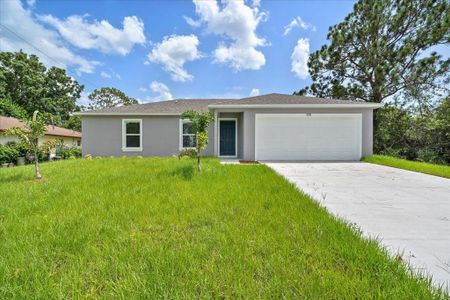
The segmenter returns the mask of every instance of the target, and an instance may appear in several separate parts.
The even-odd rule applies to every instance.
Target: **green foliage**
[[[77,115],[78,116],[70,116],[68,120],[64,122],[61,126],[68,129],[72,129],[72,130],[81,132],[82,128],[81,119],[81,117]]]
[[[16,163],[17,157],[19,157],[19,154],[16,148],[10,145],[1,145],[0,143],[0,164],[9,163]]]
[[[35,178],[41,180],[42,176],[40,172],[39,159],[39,153],[42,152],[46,153],[47,152],[56,145],[56,141],[46,141],[43,145],[39,145],[39,138],[43,137],[46,129],[43,118],[38,115],[38,111],[34,111],[32,120],[27,120],[25,128],[13,127],[8,129],[3,133],[6,135],[12,135],[18,138],[29,148],[33,155],[33,159],[35,164]]]
[[[82,157],[82,153],[80,148],[76,147],[58,147],[56,153],[56,155],[61,156],[61,158],[66,159],[68,159],[72,157],[75,158],[80,158]]]
[[[116,88],[110,87],[103,87],[99,89],[96,89],[88,96],[91,102],[88,106],[88,109],[93,110],[109,108],[113,107],[130,105],[139,103],[136,99],[129,97],[123,92]]]
[[[380,103],[388,97],[409,89],[419,89],[437,93],[449,86],[443,83],[449,78],[450,59],[444,59],[435,52],[429,51],[433,46],[448,43],[450,39],[450,3],[445,0],[411,0],[407,1],[387,0],[359,0],[354,6],[353,11],[346,17],[344,21],[330,28],[327,37],[330,43],[310,55],[308,65],[313,84],[305,89],[299,90],[298,94],[312,94],[316,96],[355,100],[360,100]]]
[[[201,151],[207,147],[208,141],[208,127],[210,123],[214,121],[214,116],[209,112],[189,110],[180,115],[182,119],[189,119],[192,123],[192,128],[195,133],[196,131],[196,138],[197,146],[196,144],[197,156],[197,170],[200,171],[201,169],[200,159],[201,155]]]
[[[26,110],[25,110],[17,104],[9,99],[3,98],[5,99],[0,99],[0,116],[7,116],[16,118],[21,120],[26,119],[28,118],[28,114]]]
[[[366,239],[333,216],[294,186],[264,165],[222,166],[217,159],[204,159],[202,176],[194,176],[192,161],[173,158],[105,158],[90,160],[69,160],[41,165],[47,175],[42,184],[30,184],[30,166],[0,170],[1,211],[0,274],[0,299],[51,299],[55,298],[92,299],[322,299],[440,299],[446,297],[431,286],[431,281],[412,275],[400,260],[392,258],[373,241]]]
[[[198,132],[196,136],[197,147],[197,151],[201,151],[205,149],[207,147],[208,141],[208,134],[205,132]]]
[[[403,169],[423,173],[438,176],[446,178],[450,178],[450,166],[441,165],[422,162],[418,162],[402,159],[397,158],[383,155],[374,155],[367,157],[363,158],[363,161],[381,165],[383,165]]]
[[[16,163],[18,157],[27,157],[29,153],[30,150],[28,146],[24,143],[9,142],[4,145],[0,145],[0,163]]]
[[[182,149],[178,155],[178,158],[186,157],[195,158],[197,157],[197,150],[195,149]]]
[[[34,55],[28,55],[21,51],[19,52],[0,52],[0,99],[8,99],[24,109],[28,115],[32,115],[35,110],[45,113],[49,113],[53,115],[58,116],[63,120],[67,120],[70,113],[77,110],[76,100],[79,98],[84,87],[72,78],[66,74],[65,70],[56,67],[52,67],[48,69],[40,62],[38,57]]]
[[[417,160],[435,163],[450,164],[450,98],[446,98],[437,106],[422,114],[414,113],[410,111],[392,106],[386,106],[374,112],[376,128],[374,132],[374,152],[378,154],[383,154],[413,160]]]

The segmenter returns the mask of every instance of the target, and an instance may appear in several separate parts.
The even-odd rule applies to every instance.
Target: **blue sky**
[[[305,64],[308,53],[319,49],[326,41],[328,27],[341,21],[351,11],[354,1],[237,1],[221,2],[203,0],[181,1],[37,1],[1,0],[0,9],[0,51],[16,51],[20,49],[38,55],[46,65],[56,65],[66,68],[69,74],[86,87],[80,103],[84,102],[87,94],[95,88],[106,86],[114,86],[142,102],[156,101],[174,98],[242,97],[252,94],[290,93],[310,83]],[[286,32],[290,23],[292,28]]]

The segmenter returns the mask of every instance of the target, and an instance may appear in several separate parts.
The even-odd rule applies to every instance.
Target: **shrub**
[[[197,157],[197,150],[193,148],[191,149],[185,149],[181,150],[179,154],[178,153],[178,158],[186,157],[195,158]]]
[[[56,154],[57,155],[64,159],[67,159],[71,157],[77,158],[81,158],[82,157],[82,153],[80,148],[74,147],[61,147],[57,149]]]
[[[443,158],[439,157],[439,155],[437,152],[430,149],[420,149],[417,153],[417,160],[423,162],[433,163],[438,164],[445,164],[445,162]]]
[[[0,164],[9,163],[15,163],[17,159],[18,155],[18,151],[12,146],[8,145],[0,145]]]
[[[402,108],[391,106],[386,106],[374,112],[374,153],[398,157],[403,159],[423,161],[433,163],[450,164],[450,98],[447,98],[428,110],[422,112],[412,111]]]

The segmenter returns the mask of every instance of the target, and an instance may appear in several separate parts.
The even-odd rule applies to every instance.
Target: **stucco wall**
[[[177,116],[82,116],[83,145],[82,149],[83,155],[104,156],[169,156],[178,154],[180,150],[180,118]],[[142,151],[131,152],[127,151],[122,151],[122,119],[142,119]],[[206,155],[213,155],[213,135],[214,133],[212,125],[209,130],[209,144],[202,154]]]
[[[83,155],[89,154],[97,156],[169,156],[179,153],[180,147],[180,116],[82,116],[83,144]],[[244,109],[239,112],[231,110],[220,109],[216,110],[219,117],[238,117],[238,157],[247,160],[255,160],[255,113],[310,113],[314,114],[327,113],[362,113],[362,156],[372,155],[373,141],[373,109],[348,108],[344,109],[290,109]],[[143,152],[134,152],[122,151],[122,119],[142,119],[143,137]],[[217,142],[214,137],[213,123],[209,129],[209,144],[203,155],[213,155],[217,149]]]
[[[65,137],[51,136],[45,136],[41,138],[40,138],[38,142],[39,145],[41,145],[47,141],[56,139],[57,140],[62,140],[65,146],[70,147],[76,147],[77,145],[77,140],[81,140],[78,138]],[[19,142],[18,138],[14,136],[4,136],[0,135],[0,144],[5,144],[9,142]]]
[[[0,144],[3,145],[9,142],[17,142],[20,140],[17,137],[13,136],[6,135],[8,136],[2,135],[0,133]]]

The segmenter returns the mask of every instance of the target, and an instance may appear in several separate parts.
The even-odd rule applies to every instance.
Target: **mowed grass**
[[[363,158],[363,161],[371,163],[393,167],[413,171],[433,175],[442,177],[446,178],[450,178],[450,166],[433,164],[429,163],[413,161],[402,159],[397,158],[389,156],[379,155],[375,155]]]
[[[215,298],[273,299],[286,298],[332,299],[355,298],[427,299],[448,297],[431,287],[429,280],[411,277],[402,263],[387,256],[374,242],[364,240],[348,226],[333,218],[308,197],[300,193],[288,182],[263,165],[220,165],[217,159],[204,159],[202,175],[195,174],[193,160],[179,160],[172,158],[104,158],[91,160],[72,160],[43,164],[42,169],[45,179],[40,182],[33,181],[33,166],[0,170],[0,299],[53,298],[127,298],[170,299]]]

